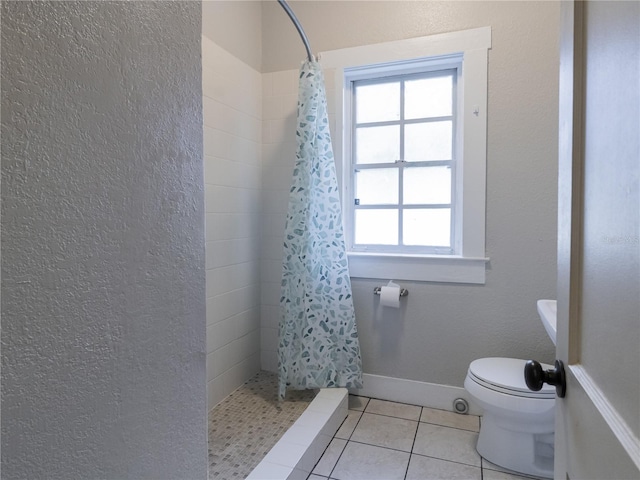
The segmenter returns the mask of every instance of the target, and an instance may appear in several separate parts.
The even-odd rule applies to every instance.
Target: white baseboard
[[[356,395],[397,402],[444,410],[453,411],[453,401],[458,398],[464,398],[469,404],[469,414],[482,415],[482,410],[471,402],[470,396],[464,388],[397,378],[364,373],[363,378],[363,389],[349,389],[349,393]]]

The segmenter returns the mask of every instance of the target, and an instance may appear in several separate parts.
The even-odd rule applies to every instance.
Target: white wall
[[[208,405],[210,409],[260,369],[260,195],[261,173],[261,101],[262,95],[261,74],[207,38],[202,36],[204,139],[204,159],[206,231],[207,359],[207,376]]]
[[[487,268],[487,282],[483,286],[409,282],[399,282],[411,292],[399,311],[383,314],[372,291],[381,281],[353,279],[354,301],[365,372],[461,387],[470,361],[485,356],[510,356],[551,362],[555,353],[536,312],[536,299],[555,298],[556,274],[557,144],[559,3],[553,2],[295,2],[290,3],[305,29],[315,52],[357,45],[484,26],[492,26],[493,46],[489,53],[487,196],[487,255],[492,259]],[[263,11],[264,131],[264,205],[270,212],[263,249],[262,302],[262,368],[274,369],[276,307],[279,291],[280,228],[284,225],[288,179],[293,163],[292,153],[294,104],[291,97],[296,90],[294,78],[305,51],[288,19],[275,3],[264,2]],[[287,142],[272,144],[271,131]]]

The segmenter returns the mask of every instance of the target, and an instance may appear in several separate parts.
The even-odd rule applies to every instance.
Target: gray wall
[[[353,281],[355,308],[362,349],[364,371],[369,373],[449,385],[462,386],[468,365],[473,359],[489,356],[507,356],[552,361],[555,349],[544,331],[536,310],[536,299],[556,297],[556,278],[557,164],[559,29],[560,10],[558,2],[442,2],[410,1],[351,2],[291,1],[291,5],[306,31],[315,52],[491,25],[493,44],[489,54],[486,253],[489,258],[486,285],[478,286],[399,281],[411,292],[400,311],[382,312],[371,290],[382,281],[359,279]],[[285,14],[275,2],[264,2],[263,7],[263,72],[274,72],[275,78],[289,78],[281,71],[297,68],[304,57],[304,49]],[[279,278],[265,280],[275,284]]]
[[[200,2],[2,2],[2,474],[4,479],[206,478],[205,309],[203,175],[202,169],[201,8]]]
[[[219,46],[255,70],[260,71],[262,63],[262,7],[263,1],[247,0],[208,0],[202,2],[202,33]]]

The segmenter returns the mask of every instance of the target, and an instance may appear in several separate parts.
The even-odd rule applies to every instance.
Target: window
[[[337,167],[340,172],[346,240],[352,277],[468,283],[485,283],[485,216],[487,53],[490,43],[491,29],[484,28],[332,51],[322,53],[320,59],[325,70],[334,69],[336,91],[334,145]]]
[[[346,80],[350,85],[346,108],[351,111],[350,154],[350,179],[353,201],[345,213],[350,235],[347,240],[351,251],[444,254],[456,254],[456,233],[455,156],[458,137],[456,103],[460,60],[454,57],[445,67],[438,62],[421,61],[391,68],[386,72],[389,76],[383,76],[379,68],[345,71]],[[397,74],[404,71],[418,69],[419,73]]]

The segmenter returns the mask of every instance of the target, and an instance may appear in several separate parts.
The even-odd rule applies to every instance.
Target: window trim
[[[485,284],[486,259],[485,254],[486,182],[488,50],[491,46],[491,26],[474,29],[324,52],[319,57],[324,69],[334,69],[335,81],[335,107],[334,152],[344,206],[347,199],[346,192],[348,168],[344,168],[345,148],[350,148],[344,141],[346,121],[350,114],[344,111],[344,70],[381,64],[391,65],[426,57],[441,57],[445,62],[453,55],[461,55],[463,67],[459,104],[464,110],[460,113],[463,135],[461,143],[463,161],[456,166],[460,170],[457,181],[456,190],[463,192],[462,214],[455,217],[458,222],[455,227],[461,234],[458,239],[462,242],[458,249],[459,255],[425,255],[364,253],[348,251],[351,277],[386,279]]]

